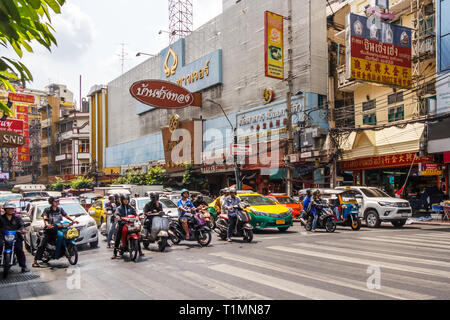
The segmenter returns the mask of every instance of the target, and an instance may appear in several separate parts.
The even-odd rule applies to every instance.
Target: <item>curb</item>
[[[432,222],[414,222],[410,225],[432,225],[445,226],[449,226],[450,228],[450,223],[446,223]]]

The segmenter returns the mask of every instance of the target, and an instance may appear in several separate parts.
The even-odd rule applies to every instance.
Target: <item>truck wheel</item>
[[[405,225],[406,221],[407,220],[398,220],[390,222],[393,224],[394,228],[401,228]]]
[[[369,228],[377,228],[380,226],[381,222],[381,221],[379,218],[378,213],[374,210],[369,210],[366,216],[366,223]]]

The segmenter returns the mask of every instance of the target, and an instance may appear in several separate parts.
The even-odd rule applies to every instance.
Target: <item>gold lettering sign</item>
[[[177,129],[179,128],[179,115],[175,114],[170,118],[169,125],[169,129],[170,133],[172,133]]]
[[[169,48],[169,50],[164,63],[164,70],[166,77],[170,77],[171,75],[175,75],[177,67],[178,67],[178,57],[172,49],[173,48]],[[173,62],[171,67],[168,66],[169,62],[169,60],[172,55],[173,59]]]

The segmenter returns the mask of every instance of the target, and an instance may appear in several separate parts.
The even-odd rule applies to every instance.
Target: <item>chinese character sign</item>
[[[265,13],[265,76],[278,79],[284,79],[284,56],[283,39],[284,29],[283,16],[267,11]]]
[[[374,17],[368,18],[354,14],[347,15],[347,46],[348,50],[347,63],[347,78],[380,83],[402,87],[410,88],[412,84],[411,75],[411,29],[383,22]]]

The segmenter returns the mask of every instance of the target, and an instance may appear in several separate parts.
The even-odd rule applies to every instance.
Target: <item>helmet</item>
[[[225,188],[224,191],[224,193],[230,193],[230,189],[229,188]]]
[[[115,201],[115,197],[112,195],[111,194],[108,198],[110,202],[114,202]]]
[[[183,195],[183,194],[187,192],[189,196],[189,191],[187,189],[183,189],[183,191],[182,189],[180,193],[181,195],[182,197]]]
[[[52,197],[49,197],[48,201],[50,205],[54,204],[52,203],[56,201],[57,202],[60,200],[58,199],[60,198],[56,197],[50,196]]]
[[[225,189],[221,189],[220,192],[221,196],[222,195],[225,193]]]
[[[203,201],[203,196],[202,195],[198,195],[197,198],[197,200],[201,201],[202,199]]]
[[[307,189],[306,192],[307,196],[308,195],[312,194],[312,189]]]
[[[156,201],[159,199],[159,195],[157,193],[153,192],[151,193],[150,194],[150,199]]]
[[[10,202],[6,202],[3,207],[5,210],[8,209],[16,209],[15,205],[14,204]]]
[[[122,201],[126,200],[124,199],[130,200],[130,196],[127,194],[123,194],[120,196],[120,200]]]
[[[313,194],[316,195],[320,195],[321,193],[319,189],[318,189],[316,190],[315,190]]]
[[[227,191],[230,193],[237,193],[237,192],[236,188],[231,188]]]
[[[114,195],[115,200],[116,199],[120,199],[121,197],[121,195],[117,193]]]

